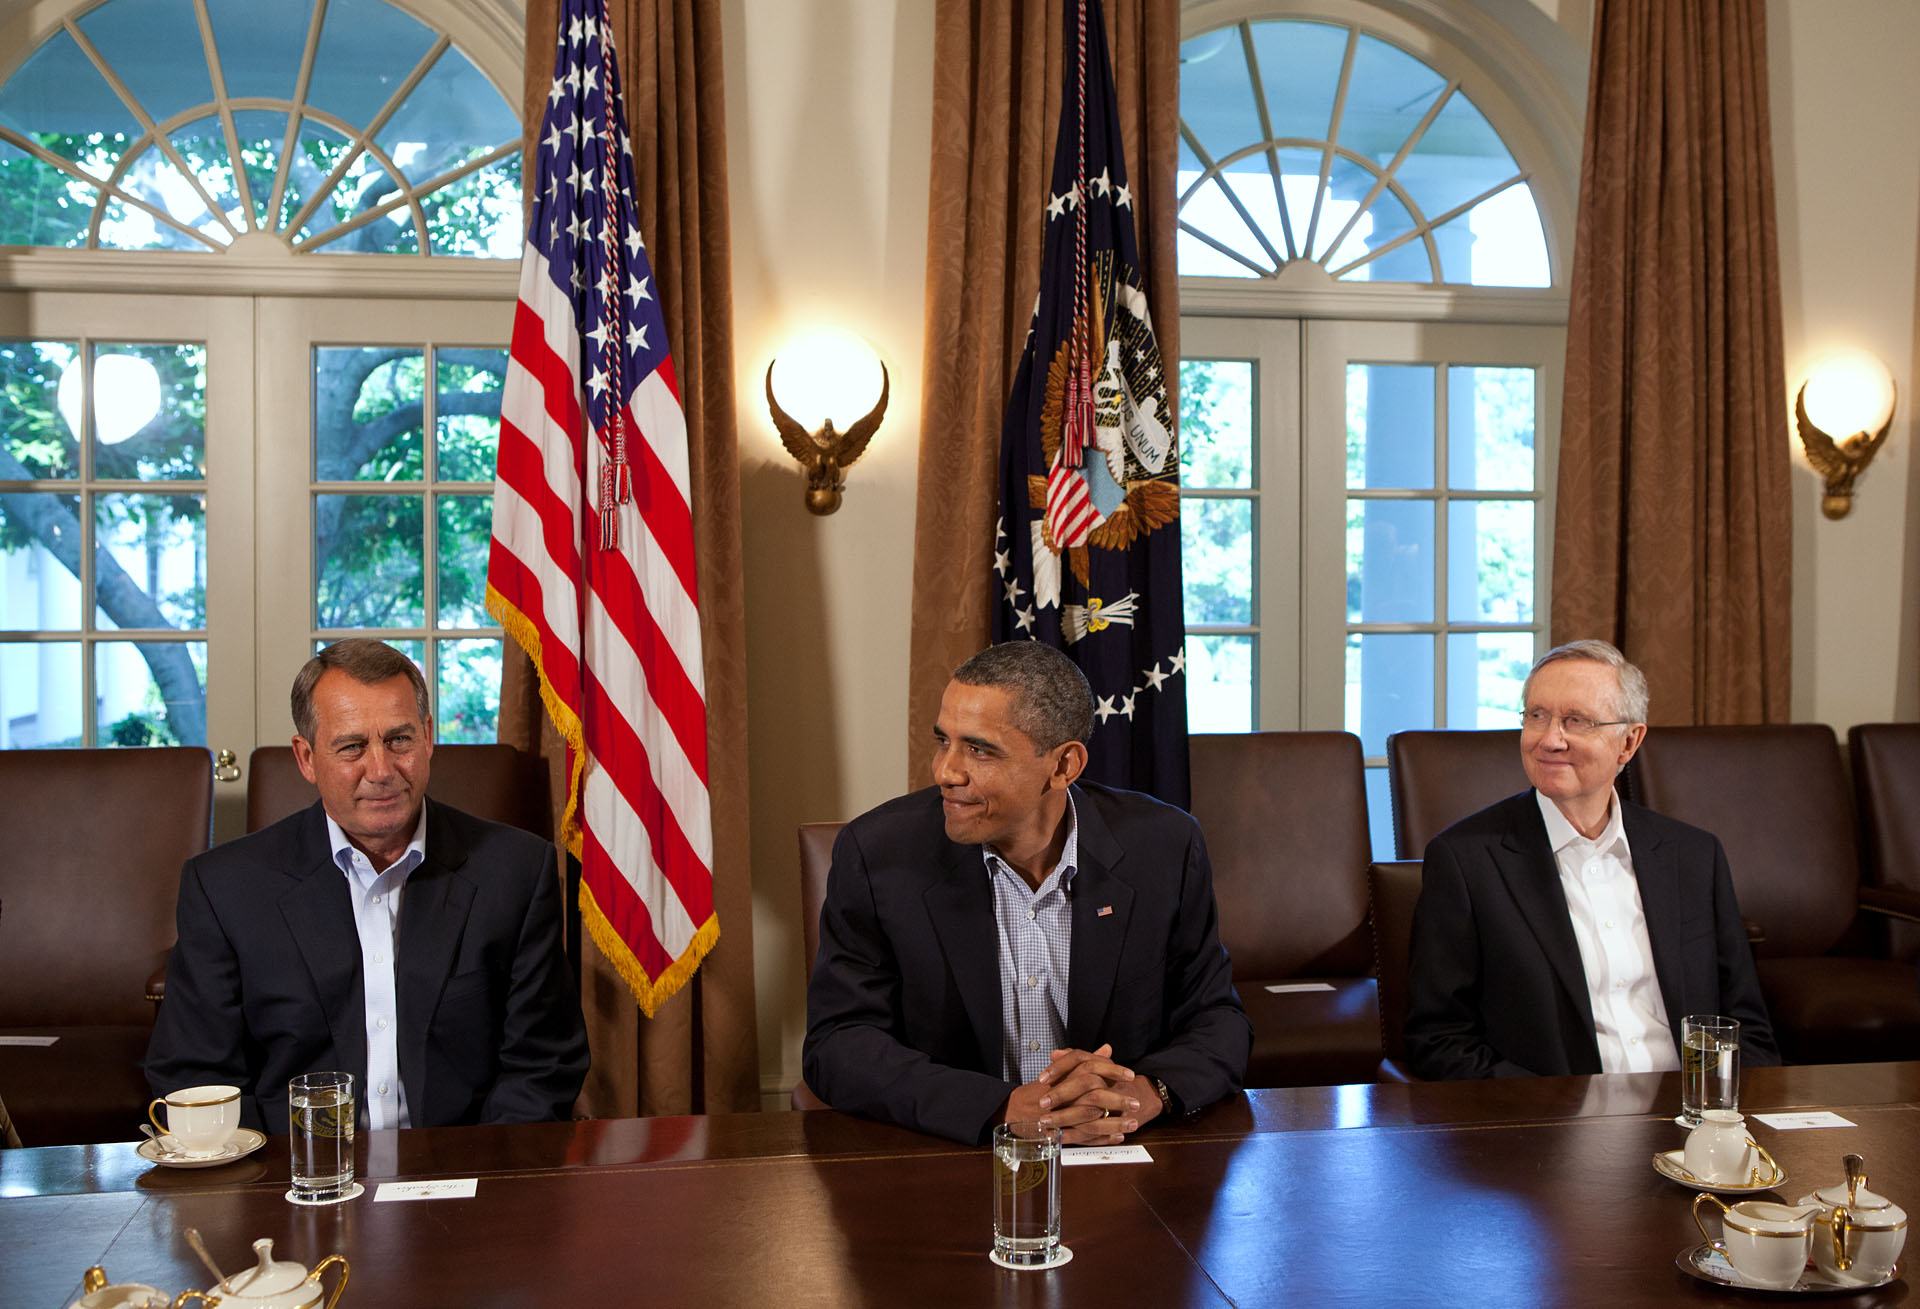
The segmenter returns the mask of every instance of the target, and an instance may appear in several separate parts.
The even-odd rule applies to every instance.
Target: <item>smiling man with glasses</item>
[[[1540,658],[1523,687],[1520,752],[1531,789],[1458,822],[1428,844],[1414,921],[1405,1038],[1415,1073],[1427,1079],[1676,1070],[1683,1015],[1714,1012],[1740,1019],[1743,1055],[1749,1064],[1779,1063],[1723,849],[1715,836],[1621,800],[1613,783],[1647,735],[1647,684],[1641,671],[1604,640],[1561,645]]]

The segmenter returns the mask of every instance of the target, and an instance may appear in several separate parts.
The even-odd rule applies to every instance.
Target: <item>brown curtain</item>
[[[1062,0],[937,0],[923,405],[918,472],[909,689],[909,786],[929,782],[928,733],[953,668],[990,640],[989,584],[1001,422],[1038,292],[1043,228],[1062,93]],[[1179,0],[1106,0],[1105,13],[1128,175],[1135,195],[1137,237],[1155,330],[1171,375],[1178,356],[1178,295],[1174,256],[1178,91]]]
[[[615,0],[610,4],[633,148],[638,212],[665,318],[688,429],[709,740],[709,790],[713,819],[715,897],[721,937],[692,980],[650,1020],[641,1015],[628,988],[588,938],[581,943],[585,963],[583,989],[593,1063],[579,1111],[599,1117],[753,1110],[759,1107],[748,839],[744,578],[732,371],[730,248],[719,0]],[[542,711],[530,659],[508,643],[499,739],[546,755],[558,795],[564,747]],[[525,112],[530,160],[553,67],[557,0],[528,0]]]
[[[1554,549],[1552,628],[1555,642],[1596,635],[1614,641],[1648,673],[1654,721],[1670,723],[1779,722],[1789,715],[1791,512],[1763,0],[1675,3],[1670,0],[1601,0],[1597,10],[1575,247]]]

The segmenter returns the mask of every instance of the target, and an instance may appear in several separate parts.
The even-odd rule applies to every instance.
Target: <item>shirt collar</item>
[[[1612,853],[1624,858],[1630,853],[1624,829],[1621,804],[1617,792],[1610,792],[1608,821],[1599,836],[1590,841],[1581,834],[1553,801],[1536,790],[1535,795],[1545,823],[1550,846],[1556,856],[1577,842],[1583,843],[1597,853]]]
[[[1071,884],[1077,869],[1077,811],[1072,790],[1069,786],[1067,793],[1068,832],[1059,862],[1046,876],[1050,877],[1058,871],[1062,887]],[[990,875],[1002,868],[1013,873],[1010,865],[991,845],[982,845],[982,854]],[[1046,884],[1047,877],[1043,877],[1042,886]]]
[[[424,861],[425,851],[426,817],[425,805],[423,801],[413,835],[406,849],[389,871],[398,870],[403,874],[409,873]],[[333,861],[344,872],[352,873],[354,867],[353,856],[358,853],[344,831],[330,814],[325,814]]]

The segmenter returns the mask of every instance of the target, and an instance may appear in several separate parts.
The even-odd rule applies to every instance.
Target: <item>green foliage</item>
[[[149,712],[127,714],[104,731],[102,744],[124,747],[170,746],[180,743],[159,715]]]

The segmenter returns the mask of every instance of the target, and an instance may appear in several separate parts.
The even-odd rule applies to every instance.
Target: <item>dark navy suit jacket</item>
[[[1470,816],[1433,838],[1425,853],[1422,887],[1414,916],[1405,1037],[1413,1072],[1428,1079],[1599,1073],[1601,1067],[1587,982],[1557,866],[1534,791],[1528,790]],[[1619,800],[1658,980],[1674,1041],[1687,1014],[1719,1014],[1740,1019],[1743,1059],[1751,1065],[1780,1063],[1723,849],[1714,835]]]
[[[837,839],[820,926],[819,953],[810,979],[803,1070],[807,1085],[835,1108],[967,1142],[980,1142],[1014,1086],[1004,1079],[998,937],[991,886],[979,845],[959,845],[946,838],[938,790],[929,788],[889,802],[848,824]],[[1090,1050],[1111,1042],[1115,1062],[1163,1080],[1180,1108],[1191,1111],[1239,1089],[1252,1032],[1231,983],[1229,960],[1220,942],[1210,868],[1200,830],[1189,814],[1143,795],[1084,783],[1075,787],[1079,860],[1072,888],[1067,1045]]]
[[[562,950],[555,848],[534,835],[427,800],[426,859],[406,880],[395,956],[400,1070],[412,1126],[552,1120],[569,1117],[589,1063],[576,980]],[[245,1124],[274,1133],[288,1130],[287,1082],[302,1072],[345,1070],[365,1084],[366,1044],[360,945],[345,876],[333,861],[323,807],[318,802],[299,814],[189,860],[183,869],[177,910],[178,936],[145,1065],[156,1095],[191,1084],[228,1083],[242,1088]]]

